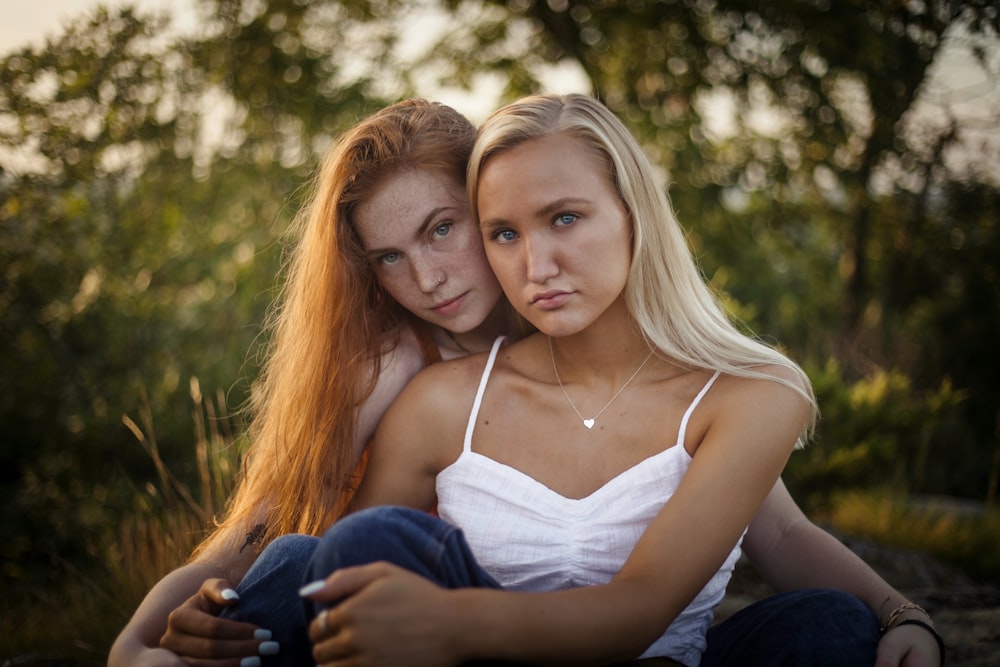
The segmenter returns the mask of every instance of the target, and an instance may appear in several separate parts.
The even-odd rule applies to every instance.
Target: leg
[[[799,590],[773,596],[752,604],[708,630],[708,645],[702,661],[702,667],[720,667],[724,665],[783,667],[803,666],[816,667],[851,667],[874,664],[879,637],[879,625],[876,616],[854,596],[835,590]]]
[[[440,586],[449,588],[478,587],[500,588],[499,584],[479,566],[465,541],[460,529],[430,514],[409,508],[382,506],[361,511],[341,519],[324,535],[307,567],[306,581],[321,580],[337,569],[380,561],[387,561],[427,578]],[[311,609],[312,615],[319,611]]]
[[[500,588],[499,584],[478,565],[459,528],[427,513],[406,508],[385,506],[367,509],[340,519],[323,537],[307,567],[306,581],[320,580],[340,568],[382,561],[387,561],[418,574],[442,587],[451,588],[481,587]],[[304,600],[308,622],[329,604]],[[477,662],[479,666],[507,664],[496,662]]]
[[[298,591],[302,584],[307,564],[319,542],[319,538],[305,535],[286,535],[276,539],[262,552],[236,589],[241,598],[236,605],[226,608],[221,615],[226,618],[253,623],[271,631],[273,640],[280,643],[280,653],[275,656],[261,656],[264,667],[301,667],[312,665],[311,646],[307,633],[307,625]]]

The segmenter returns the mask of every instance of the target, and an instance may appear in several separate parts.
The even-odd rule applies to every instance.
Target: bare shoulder
[[[717,394],[730,400],[746,400],[755,399],[791,404],[801,403],[808,406],[811,390],[806,380],[791,368],[776,364],[760,365],[753,368],[754,377],[735,376],[727,374],[719,377]]]
[[[775,448],[789,452],[811,423],[814,408],[810,399],[811,392],[803,379],[792,369],[779,365],[767,365],[754,368],[757,377],[746,377],[724,374],[719,377],[706,399],[704,408],[694,414],[690,429],[693,440],[688,443],[692,452],[706,442],[729,443],[722,445],[727,449],[734,447],[743,451]]]
[[[479,353],[432,364],[421,370],[414,378],[405,392],[412,401],[421,396],[424,402],[430,398],[452,397],[456,398],[467,396],[470,404],[488,359],[488,353]]]
[[[403,390],[386,415],[382,430],[393,429],[396,434],[401,435],[408,429],[411,443],[420,440],[428,447],[433,443],[454,442],[457,437],[459,446],[487,360],[487,354],[476,354],[465,357],[436,363],[421,370]],[[413,424],[419,424],[420,428],[414,429]]]

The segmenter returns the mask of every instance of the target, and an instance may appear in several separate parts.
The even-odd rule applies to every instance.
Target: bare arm
[[[205,581],[215,578],[223,578],[238,581],[252,562],[252,552],[244,563],[234,562],[232,567],[225,568],[212,561],[196,561],[183,566],[169,573],[152,588],[113,645],[108,660],[109,667],[185,665],[176,654],[160,648],[160,641],[167,629],[167,622],[169,615],[196,594]],[[255,654],[257,641],[253,640],[253,628],[249,627],[244,638],[254,645],[248,654]]]
[[[767,583],[780,592],[805,588],[825,588],[839,590],[856,596],[877,615],[880,626],[884,626],[892,611],[911,601],[894,588],[858,556],[833,536],[810,521],[791,497],[780,478],[764,502],[749,528],[743,547],[751,562]],[[932,636],[924,630],[910,626],[904,626],[886,634],[880,643],[880,665],[921,664],[937,665],[938,647]],[[918,610],[908,610],[897,616],[929,622],[929,618]],[[910,654],[919,655],[924,662],[902,662]]]

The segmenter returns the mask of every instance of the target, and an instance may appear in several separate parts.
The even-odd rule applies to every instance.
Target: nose
[[[523,245],[525,256],[526,277],[531,283],[542,284],[559,273],[558,262],[554,256],[550,241],[541,236],[525,237]]]
[[[411,258],[411,278],[418,288],[423,292],[429,294],[433,292],[446,281],[447,276],[443,269],[438,266],[433,262],[424,257],[416,256]]]

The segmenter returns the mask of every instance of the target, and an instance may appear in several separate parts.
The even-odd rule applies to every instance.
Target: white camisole
[[[720,374],[714,373],[684,413],[675,443],[618,475],[588,496],[580,499],[566,498],[521,471],[472,451],[472,437],[484,392],[503,338],[499,338],[494,344],[485,367],[468,422],[461,455],[436,476],[439,517],[461,528],[478,563],[506,589],[539,592],[606,583],[618,572],[649,523],[671,497],[693,459],[683,446],[686,427],[691,414]],[[722,566],[661,636],[640,657],[667,657],[691,667],[699,666],[714,608],[720,603],[740,552],[741,536]],[[663,554],[663,567],[670,567],[670,554]]]

